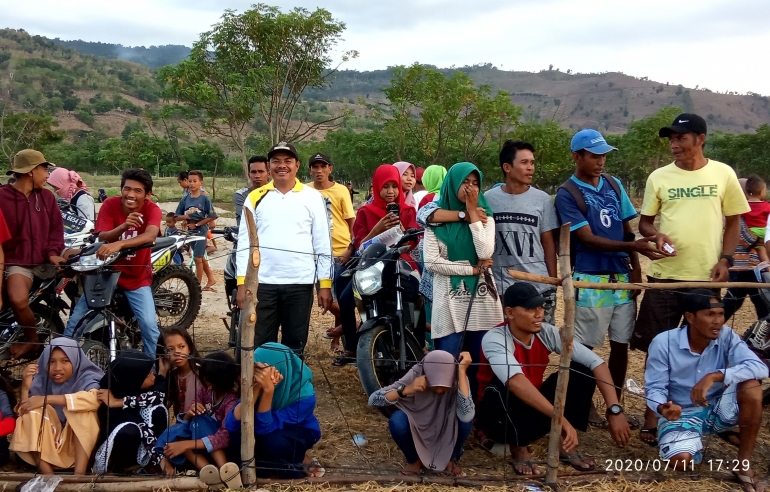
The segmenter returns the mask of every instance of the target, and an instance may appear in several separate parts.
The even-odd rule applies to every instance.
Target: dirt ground
[[[344,475],[377,475],[396,474],[404,464],[403,456],[389,435],[386,419],[375,409],[369,407],[355,367],[335,368],[331,366],[332,353],[329,349],[329,341],[322,338],[323,332],[333,324],[332,315],[323,316],[316,307],[312,315],[307,352],[307,363],[313,371],[315,388],[318,398],[317,414],[324,435],[312,452],[324,465],[329,476]],[[611,440],[607,431],[590,427],[587,433],[579,433],[580,451],[596,460],[598,470],[606,470],[610,461],[623,460],[624,466],[649,467],[646,471],[652,472],[652,463],[657,457],[656,450],[641,442],[636,430],[629,445],[624,448],[617,447]],[[226,347],[228,333],[221,319],[226,317],[227,307],[221,288],[217,294],[204,292],[201,313],[191,330],[199,348],[210,349]],[[703,464],[696,468],[692,478],[710,478],[704,482],[696,482],[699,490],[739,490],[738,486],[730,481],[730,474],[717,472],[715,461],[710,465],[709,460],[735,460],[737,449],[714,436],[706,439]],[[466,452],[460,463],[470,477],[477,476],[510,477],[514,474],[508,458],[493,455],[480,447],[472,435],[465,444]],[[754,456],[754,467],[761,475],[766,475],[770,458],[770,433],[765,415],[763,427]],[[756,318],[752,305],[748,300],[730,324],[741,334]],[[641,352],[631,351],[627,377],[643,384],[644,358]],[[641,421],[645,406],[644,399],[625,392],[622,402],[628,414],[637,416]],[[534,460],[546,462],[547,437],[532,445]],[[365,446],[358,448],[352,443],[352,436],[361,433],[369,440]],[[638,490],[626,482],[603,490]],[[598,389],[594,398],[601,414],[604,407]],[[560,294],[556,319],[563,320],[562,300]],[[608,357],[608,345],[597,351],[603,357]],[[223,281],[221,271],[214,271],[221,287]],[[560,472],[571,472],[571,468],[563,466]],[[552,356],[551,363],[556,364],[558,358]],[[226,245],[217,256],[225,254]],[[676,476],[669,472],[661,476]],[[729,481],[723,482],[712,479],[725,479]]]

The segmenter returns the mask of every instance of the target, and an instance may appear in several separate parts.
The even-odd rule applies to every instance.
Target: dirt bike
[[[367,247],[359,258],[355,259],[343,276],[352,276],[354,294],[362,321],[358,331],[359,337],[356,354],[359,377],[367,395],[395,382],[424,357],[422,347],[413,333],[422,306],[419,294],[419,274],[399,256],[412,250],[414,245],[422,232],[421,228],[407,231],[394,246],[389,247],[382,243],[375,243]],[[394,410],[389,407],[379,407],[380,411],[387,416]]]
[[[202,297],[201,286],[194,272],[185,266],[174,263],[173,258],[187,245],[200,240],[206,241],[205,237],[185,233],[156,239],[151,251],[151,259],[153,271],[153,280],[151,288],[153,293],[159,328],[170,328],[181,327],[186,329],[190,327],[199,313]]]

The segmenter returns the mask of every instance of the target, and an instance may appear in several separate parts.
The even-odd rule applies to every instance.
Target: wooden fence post
[[[254,371],[254,349],[256,314],[258,279],[258,272],[260,263],[259,240],[253,215],[250,210],[244,207],[241,227],[247,226],[249,235],[249,259],[245,279],[245,299],[240,318],[241,373],[241,458],[242,464],[246,464],[242,470],[242,479],[244,486],[248,487],[256,482],[256,464],[252,461],[254,457],[255,436],[254,431],[254,398],[252,382]]]
[[[570,365],[574,339],[575,301],[570,259],[570,222],[561,226],[559,249],[559,274],[562,280],[563,296],[565,309],[564,314],[564,324],[560,331],[560,335],[562,347],[559,363],[558,376],[554,402],[554,410],[549,438],[546,477],[545,483],[552,486],[556,485],[561,443],[561,420],[563,416],[567,389],[570,373]]]

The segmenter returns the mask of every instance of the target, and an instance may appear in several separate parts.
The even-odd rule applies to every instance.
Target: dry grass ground
[[[389,435],[386,419],[376,410],[369,407],[355,367],[332,368],[328,341],[320,337],[333,321],[330,315],[322,316],[316,308],[312,316],[306,361],[313,371],[318,401],[317,413],[324,436],[313,450],[313,455],[320,459],[330,476],[395,475],[404,464],[403,456]],[[675,484],[670,482],[661,485],[639,484],[623,481],[616,483],[601,481],[568,490],[647,491],[668,490],[674,487],[683,491],[696,490],[739,490],[738,486],[730,481],[730,474],[710,469],[708,460],[731,460],[736,458],[736,449],[714,436],[706,438],[704,463],[687,477],[669,472],[661,474],[660,478],[680,478]],[[595,458],[598,470],[606,470],[608,461],[622,460],[625,468],[629,462],[632,468],[640,466],[652,473],[652,463],[657,457],[656,450],[641,442],[636,431],[629,445],[621,449],[612,442],[607,431],[591,428],[585,433],[579,433],[582,454]],[[223,294],[204,293],[203,308],[193,329],[198,346],[209,350],[226,346],[227,334],[220,319],[226,311]],[[492,455],[481,448],[472,435],[466,443],[466,453],[460,463],[471,478],[487,476],[512,477],[513,472],[508,459]],[[755,469],[764,475],[770,462],[770,437],[766,416],[755,454]],[[741,334],[755,319],[753,308],[748,302],[734,319],[734,328]],[[644,358],[640,352],[631,352],[628,375],[643,384]],[[645,408],[643,399],[626,393],[623,403],[628,413],[641,418]],[[534,459],[545,462],[547,438],[536,441],[532,447]],[[369,442],[358,449],[352,444],[352,435],[363,433]],[[370,484],[344,488],[359,490],[378,490],[377,486]],[[607,346],[597,349],[600,355],[608,357]],[[602,411],[601,397],[597,390],[595,400]],[[557,319],[563,319],[562,305],[558,306]],[[570,473],[573,469],[562,466],[560,472]],[[417,490],[424,487],[402,487]],[[551,361],[555,365],[558,360],[554,356]],[[498,487],[484,487],[491,490]]]

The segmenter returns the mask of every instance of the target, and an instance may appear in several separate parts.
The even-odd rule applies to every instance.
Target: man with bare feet
[[[560,353],[562,348],[558,328],[543,322],[545,298],[530,283],[518,282],[507,288],[504,297],[504,307],[506,322],[489,331],[482,340],[482,359],[478,377],[481,399],[478,404],[476,426],[492,440],[509,445],[514,462],[514,471],[521,475],[538,475],[542,471],[533,461],[527,446],[550,432],[557,377],[556,373],[543,380],[551,352]],[[608,367],[600,357],[579,343],[575,341],[564,414],[561,420],[562,430],[561,460],[579,471],[592,471],[595,466],[591,459],[583,458],[577,450],[578,440],[576,429],[583,431],[587,429],[589,412],[593,394],[597,384],[606,404],[608,429],[613,440],[621,447],[629,442],[631,431],[618,400]]]
[[[768,377],[768,367],[749,348],[731,328],[724,325],[724,309],[720,299],[710,289],[694,289],[683,296],[682,302],[686,323],[683,327],[667,331],[655,337],[649,347],[645,373],[647,406],[658,418],[659,457],[669,461],[669,467],[684,471],[691,469],[702,460],[702,435],[718,433],[738,425],[740,430],[737,460],[728,462],[730,470],[746,492],[758,492],[766,490],[752,467],[751,459],[762,419],[762,393],[761,380]]]
[[[8,174],[15,178],[15,183],[0,187],[0,209],[6,221],[11,237],[3,243],[5,266],[5,287],[15,320],[24,332],[24,342],[11,345],[10,354],[12,359],[18,359],[39,349],[36,325],[36,317],[29,305],[29,293],[35,278],[51,278],[56,274],[56,266],[65,260],[62,255],[65,248],[62,217],[54,194],[45,188],[50,166],[55,166],[46,160],[42,153],[27,148],[15,154]]]

